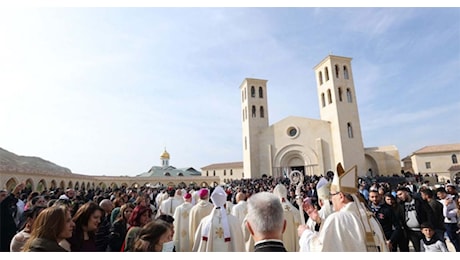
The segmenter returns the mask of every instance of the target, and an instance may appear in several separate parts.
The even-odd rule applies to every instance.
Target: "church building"
[[[347,169],[357,166],[359,176],[389,176],[401,173],[401,164],[398,150],[394,145],[364,148],[351,63],[352,58],[329,55],[314,67],[317,83],[317,93],[320,111],[320,119],[313,119],[295,116],[290,116],[269,126],[269,110],[267,98],[268,87],[266,79],[245,78],[240,86],[241,96],[243,163],[242,174],[243,178],[260,178],[264,176],[289,176],[294,169],[306,175],[323,175],[330,170],[335,171],[336,165],[340,163]],[[208,167],[203,167],[203,175],[212,170]]]

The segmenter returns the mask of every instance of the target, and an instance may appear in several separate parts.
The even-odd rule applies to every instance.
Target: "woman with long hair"
[[[78,209],[73,218],[73,220],[75,223],[75,229],[72,236],[68,241],[70,243],[72,252],[93,252],[97,251],[95,240],[95,234],[98,228],[98,226],[105,211],[96,203],[91,201],[84,204]]]
[[[173,240],[173,231],[172,224],[165,221],[161,219],[157,219],[150,222],[140,229],[138,236],[134,243],[132,250],[134,252],[162,252],[165,243],[171,243]]]
[[[128,221],[135,207],[133,203],[128,203],[121,206],[119,215],[112,225],[110,229],[109,240],[109,251],[114,252],[118,252],[120,251],[127,232],[129,227]]]
[[[131,251],[134,241],[137,235],[141,228],[151,221],[152,221],[152,211],[149,207],[138,205],[134,209],[131,215],[128,219],[129,229],[126,234],[122,247],[120,251]]]
[[[24,246],[23,251],[28,252],[68,252],[59,245],[59,242],[67,238],[71,237],[75,225],[71,217],[70,212],[66,207],[53,206],[42,210],[38,215],[33,224],[30,237]]]

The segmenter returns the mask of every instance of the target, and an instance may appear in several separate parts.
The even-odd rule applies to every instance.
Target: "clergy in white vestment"
[[[284,216],[286,220],[286,228],[283,234],[283,241],[284,245],[288,252],[298,252],[299,250],[298,226],[301,224],[301,220],[300,211],[295,207],[291,204],[287,198],[287,188],[282,184],[277,184],[272,193],[279,197],[284,211]]]
[[[323,220],[333,212],[332,205],[330,199],[330,188],[331,184],[326,178],[322,177],[318,182],[316,186],[316,189],[318,201],[318,205],[320,206],[320,210],[318,211],[319,217]],[[306,225],[312,230],[318,229],[319,227],[319,223],[316,223],[312,218],[308,218]],[[300,252],[304,251],[304,250],[301,243],[300,248]]]
[[[219,186],[216,186],[211,196],[211,199],[214,205],[212,211],[207,217],[203,218],[198,227],[195,234],[195,240],[192,251],[197,252],[244,252],[245,250],[243,236],[240,223],[236,217],[230,214],[228,215],[224,205],[226,201],[227,195],[223,188]]]
[[[183,203],[183,199],[181,197],[179,198],[176,197],[176,190],[174,189],[170,189],[167,191],[169,197],[161,202],[158,212],[156,217],[157,217],[162,214],[173,216],[176,208]]]
[[[334,212],[324,220],[319,217],[318,210],[309,204],[304,204],[303,207],[311,218],[321,225],[317,233],[306,225],[299,226],[298,232],[303,251],[312,252],[357,252],[380,251],[388,251],[387,248],[379,248],[386,245],[377,245],[373,233],[377,233],[368,228],[370,227],[367,216],[361,215],[361,204],[356,196],[358,191],[357,184],[357,171],[355,167],[355,171],[344,171],[340,163],[339,163],[330,188],[330,198],[332,201]]]
[[[189,229],[189,221],[190,211],[193,206],[191,203],[192,197],[190,193],[185,192],[183,197],[185,201],[175,209],[174,218],[174,224],[173,222],[175,232],[174,233],[173,238],[175,245],[176,252],[191,252],[191,248],[192,246],[190,242]]]
[[[236,196],[236,198],[237,204],[233,206],[232,211],[231,209],[231,214],[236,217],[240,222],[240,224],[242,224],[247,214],[247,206],[246,197],[245,193],[241,192],[238,192]]]
[[[190,212],[189,221],[189,233],[190,245],[193,246],[195,237],[195,233],[202,219],[210,214],[214,206],[209,200],[209,191],[207,188],[203,188],[196,192],[198,196],[198,200],[195,205],[191,208]],[[193,194],[192,197],[193,199]]]

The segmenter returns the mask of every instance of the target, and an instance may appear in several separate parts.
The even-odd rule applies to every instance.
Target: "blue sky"
[[[113,8],[0,8],[0,147],[20,155],[37,156],[69,168],[75,173],[94,175],[137,175],[160,163],[159,157],[165,147],[171,155],[170,164],[176,167],[193,167],[197,169],[213,163],[242,161],[240,95],[239,86],[246,77],[268,79],[269,123],[273,124],[290,115],[320,119],[313,67],[329,54],[351,57],[363,138],[366,147],[396,145],[402,158],[427,145],[458,143],[460,130],[460,8],[246,8]]]

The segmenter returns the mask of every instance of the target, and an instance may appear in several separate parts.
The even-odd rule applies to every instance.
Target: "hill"
[[[4,149],[0,148],[0,172],[16,172],[32,174],[47,174],[51,173],[72,174],[71,170],[67,168],[57,165],[51,162],[38,157],[26,156],[20,156],[10,152]]]

